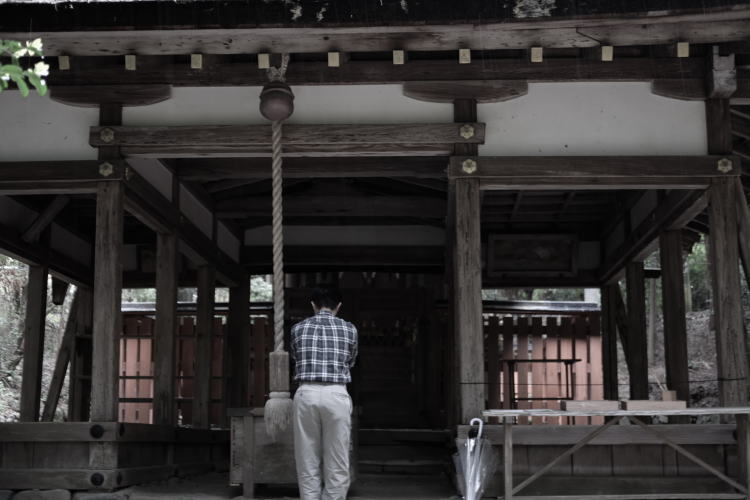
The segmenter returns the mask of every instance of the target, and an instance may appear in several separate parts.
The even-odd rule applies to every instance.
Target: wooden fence
[[[140,311],[123,313],[123,330],[120,353],[120,389],[119,422],[152,423],[153,395],[153,365],[152,346],[155,323],[153,313]],[[176,406],[177,424],[189,426],[192,422],[192,407],[196,338],[194,313],[181,311],[179,315],[179,325],[175,347],[176,356],[175,360]],[[246,359],[250,365],[248,386],[251,390],[250,405],[263,406],[268,389],[267,374],[268,354],[272,345],[272,328],[268,314],[260,313],[252,316],[250,336],[252,340]],[[218,310],[214,319],[213,332],[210,403],[210,424],[223,425],[225,419],[224,376],[224,343],[226,323],[226,313]],[[255,353],[264,353],[259,358]]]
[[[489,408],[558,408],[562,400],[603,399],[603,373],[601,347],[600,316],[599,312],[588,311],[583,313],[562,315],[493,313],[485,315],[485,351],[487,355],[488,404]],[[600,422],[601,418],[580,417],[564,419],[535,417],[534,419],[520,419],[522,424],[571,424],[582,425]]]

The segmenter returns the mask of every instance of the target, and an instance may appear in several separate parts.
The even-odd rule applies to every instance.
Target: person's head
[[[341,305],[341,294],[338,289],[328,285],[318,285],[313,289],[311,302],[313,309],[316,314],[322,309],[330,310],[335,315],[338,311]]]

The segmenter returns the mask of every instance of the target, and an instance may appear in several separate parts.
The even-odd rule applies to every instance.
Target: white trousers
[[[302,384],[295,393],[293,419],[296,468],[300,492],[300,500],[345,500],[350,483],[349,454],[350,450],[352,402],[344,384]]]

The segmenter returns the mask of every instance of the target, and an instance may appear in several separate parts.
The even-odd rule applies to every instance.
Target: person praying
[[[293,424],[296,467],[301,500],[345,500],[350,484],[350,454],[352,401],[347,391],[346,384],[351,382],[350,370],[354,365],[357,354],[358,333],[354,325],[336,316],[341,306],[341,294],[337,289],[327,286],[318,286],[313,290],[311,303],[314,315],[294,325],[291,331],[291,353],[295,367],[295,380],[300,384],[293,398]]]

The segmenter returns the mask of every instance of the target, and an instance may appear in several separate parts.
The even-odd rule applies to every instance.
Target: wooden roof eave
[[[524,49],[534,46],[550,48],[584,48],[607,44],[617,46],[667,44],[682,41],[694,43],[715,43],[747,40],[750,35],[750,6],[734,5],[695,12],[668,11],[621,15],[507,20],[500,22],[484,22],[445,24],[410,24],[379,26],[353,26],[349,25],[301,26],[297,24],[220,29],[188,28],[173,26],[156,26],[152,29],[138,29],[134,26],[117,25],[117,29],[97,30],[94,24],[71,27],[63,31],[8,31],[0,33],[0,37],[8,39],[31,39],[39,37],[44,40],[46,55],[105,56],[130,54],[149,55],[177,55],[193,53],[216,54],[249,54],[261,52],[316,53],[343,50],[350,52],[389,52],[395,49],[414,51],[456,50],[461,47],[482,50],[505,49]]]

